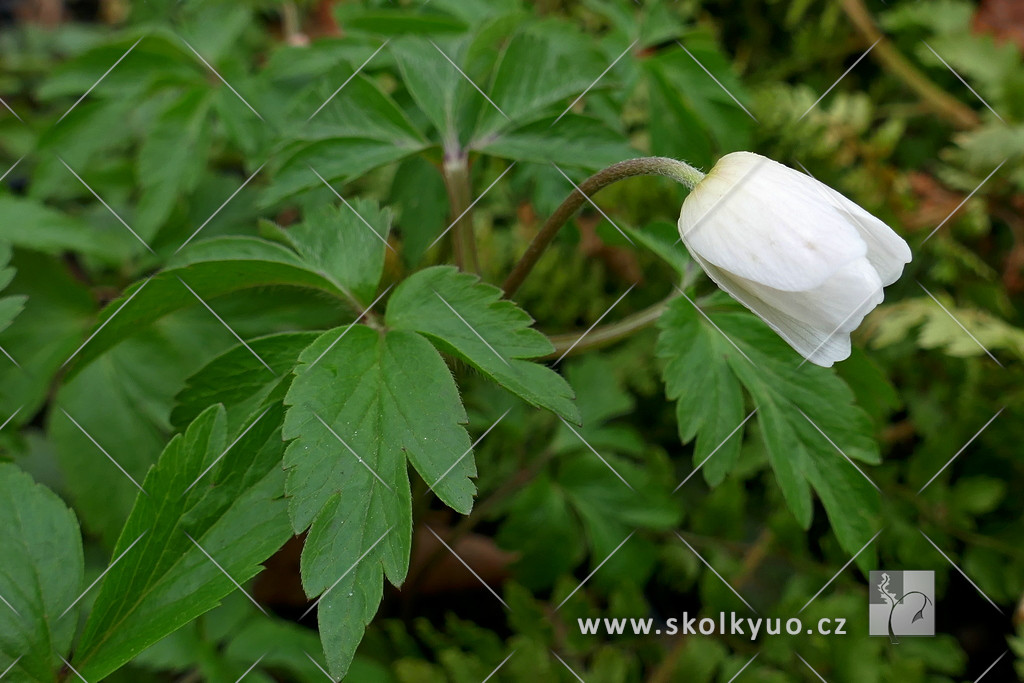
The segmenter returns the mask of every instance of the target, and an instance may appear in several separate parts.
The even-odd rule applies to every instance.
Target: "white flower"
[[[789,167],[751,152],[737,152],[724,156],[696,186],[683,203],[678,225],[681,237],[693,257],[716,284],[760,317],[808,361],[826,367],[850,356],[850,333],[860,325],[866,315],[883,300],[883,287],[896,281],[912,258],[908,245],[887,225],[833,189]]]

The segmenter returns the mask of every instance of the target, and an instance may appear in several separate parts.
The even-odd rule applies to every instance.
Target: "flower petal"
[[[850,306],[841,315],[837,313],[844,310],[838,304],[826,310],[815,306],[815,302],[836,294],[850,283],[850,278],[861,278],[874,271],[864,262],[832,281],[825,282],[821,289],[798,293],[773,290],[757,283],[738,278],[696,255],[698,262],[716,284],[763,320],[804,358],[817,365],[827,367],[850,356],[851,346],[849,333],[861,323],[864,316],[882,300],[881,285],[874,289],[859,288],[858,293],[866,297],[859,301],[844,295],[842,300]]]
[[[912,260],[912,254],[906,242],[885,223],[863,208],[840,193],[826,186],[829,192],[834,195],[843,212],[847,214],[861,237],[867,245],[867,258],[878,273],[883,286],[891,284],[897,280],[903,272],[904,266]]]
[[[746,152],[737,152],[724,156],[683,202],[679,222],[680,235],[691,253],[737,276],[784,291],[808,290],[820,285],[842,266],[866,255],[868,248],[846,213],[840,211],[822,190],[825,186],[799,172],[759,155]]]

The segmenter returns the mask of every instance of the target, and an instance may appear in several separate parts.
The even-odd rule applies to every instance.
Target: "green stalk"
[[[513,296],[561,228],[589,197],[601,189],[620,180],[638,176],[659,176],[668,177],[685,185],[692,190],[704,176],[702,172],[684,162],[664,157],[644,157],[619,162],[591,176],[581,184],[562,203],[545,223],[507,277],[502,286],[506,298]]]

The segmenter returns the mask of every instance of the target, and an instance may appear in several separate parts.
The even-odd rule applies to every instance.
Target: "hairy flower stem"
[[[453,219],[455,223],[452,229],[452,245],[455,262],[459,269],[479,274],[479,267],[472,218],[472,213],[469,209],[472,200],[469,173],[468,161],[464,155],[446,158],[443,165],[443,175]]]
[[[597,191],[620,180],[638,176],[662,176],[671,178],[691,189],[705,176],[701,171],[681,161],[665,157],[643,157],[618,162],[591,176],[578,186],[562,203],[548,219],[528,246],[526,251],[509,274],[502,286],[506,298],[513,296],[560,229],[576,211]]]

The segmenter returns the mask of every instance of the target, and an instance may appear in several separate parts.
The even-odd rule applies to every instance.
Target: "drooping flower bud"
[[[682,240],[693,257],[715,283],[761,318],[808,361],[826,367],[851,355],[850,333],[860,325],[866,314],[883,301],[883,287],[896,281],[911,258],[909,246],[886,224],[838,192],[804,174],[752,152],[735,152],[722,157],[706,176],[699,181],[683,203],[678,224]]]

